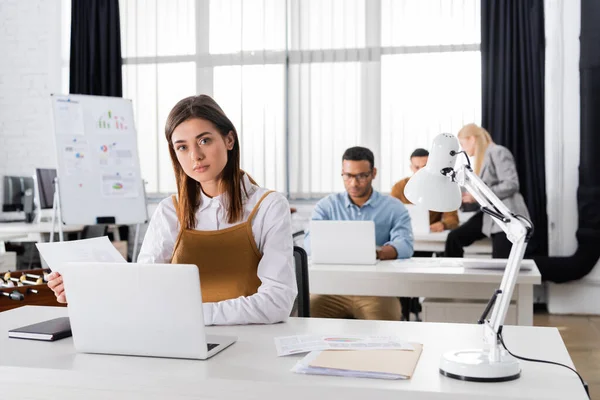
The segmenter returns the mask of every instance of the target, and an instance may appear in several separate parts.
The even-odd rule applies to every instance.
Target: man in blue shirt
[[[378,172],[374,165],[374,155],[369,149],[362,147],[351,147],[342,156],[342,176],[346,192],[331,195],[319,201],[315,207],[312,217],[313,220],[371,220],[375,222],[377,253],[377,258],[381,260],[408,258],[413,255],[413,238],[410,219],[408,212],[400,200],[389,196],[383,196],[372,188],[372,182]],[[350,318],[384,320],[401,320],[401,308],[397,297],[318,295],[312,295],[311,300],[311,316],[327,318]],[[310,255],[310,231],[305,234],[305,249]]]

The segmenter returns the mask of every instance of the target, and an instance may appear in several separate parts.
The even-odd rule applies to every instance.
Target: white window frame
[[[196,92],[213,96],[214,67],[225,66],[238,66],[272,64],[284,65],[286,81],[284,87],[286,102],[284,109],[286,130],[284,143],[286,156],[285,177],[286,195],[291,199],[300,199],[295,193],[290,193],[290,139],[288,122],[289,104],[289,68],[291,64],[329,62],[361,62],[361,91],[365,94],[362,98],[361,117],[361,143],[373,151],[376,160],[381,160],[381,55],[404,54],[480,51],[480,43],[451,45],[411,46],[381,46],[381,0],[365,0],[365,48],[304,50],[258,51],[248,51],[231,54],[219,54],[209,55],[209,10],[210,0],[197,0],[195,13],[196,29],[196,54],[177,56],[131,57],[123,58],[123,65],[163,64],[167,63],[196,62]],[[286,0],[286,35],[292,35],[291,40],[299,34],[299,13],[292,13],[293,0]],[[312,193],[310,199],[320,198],[329,193]],[[380,190],[381,183],[379,176],[373,183],[375,189]],[[161,187],[160,176],[157,163],[157,188]],[[149,193],[153,197],[164,193]],[[158,115],[154,116],[158,126]],[[157,145],[157,160],[159,149]],[[286,46],[290,41],[286,39]],[[158,134],[155,140],[159,140]]]

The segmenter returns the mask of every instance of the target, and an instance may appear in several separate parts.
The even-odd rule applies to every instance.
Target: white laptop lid
[[[374,264],[377,262],[376,257],[376,248],[375,225],[373,221],[316,221],[312,220],[310,224],[311,262],[319,264]]]
[[[63,276],[75,349],[80,352],[203,359],[208,356],[198,269],[195,265],[110,263],[95,262],[85,263],[65,263],[60,272]],[[167,278],[174,285],[164,285]]]
[[[430,232],[429,215],[429,211],[425,207],[411,204],[404,204],[408,211],[411,219],[411,223],[413,234],[425,234]]]

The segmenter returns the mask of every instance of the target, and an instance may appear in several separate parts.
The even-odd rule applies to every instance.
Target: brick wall
[[[0,0],[0,176],[8,175],[33,176],[35,167],[48,168],[56,166],[56,157],[53,141],[52,121],[49,94],[61,92],[61,0]],[[2,198],[2,188],[0,183],[0,202]]]

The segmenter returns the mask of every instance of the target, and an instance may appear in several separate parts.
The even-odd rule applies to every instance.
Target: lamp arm
[[[508,208],[481,179],[468,165],[462,165],[457,170],[457,179],[459,184],[468,190],[482,207],[486,207],[493,211],[495,211],[503,216],[504,220],[499,220],[496,222],[509,222],[505,220],[513,217],[512,213]],[[504,232],[508,234],[510,233],[503,228]]]
[[[497,212],[491,214],[495,223],[499,225],[506,234],[509,241],[513,244],[510,253],[500,286],[500,292],[495,294],[497,298],[493,307],[491,318],[485,322],[484,340],[490,347],[490,361],[498,361],[500,357],[500,344],[498,335],[502,328],[510,303],[524,254],[532,227],[529,222],[527,226],[522,219],[512,213],[483,181],[472,170],[469,166],[463,165],[456,169],[456,181],[468,190],[481,206]]]

